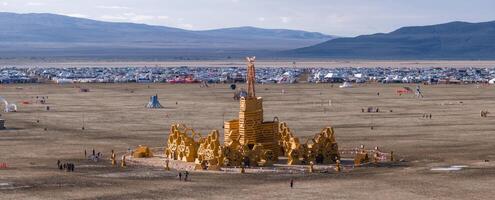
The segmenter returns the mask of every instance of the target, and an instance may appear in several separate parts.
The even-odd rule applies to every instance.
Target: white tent
[[[57,78],[52,79],[58,84],[64,84],[73,83],[75,82],[71,79]]]
[[[343,84],[338,87],[343,88],[348,88],[353,87],[351,86],[353,85],[348,82],[344,82]]]
[[[495,78],[494,78],[490,80],[489,79],[489,84],[495,84]]]
[[[316,80],[320,79],[321,73],[319,70],[314,76],[314,79],[318,79]]]
[[[9,104],[6,99],[5,99],[2,97],[0,97],[0,102],[3,102],[5,107],[4,110],[6,112],[16,112],[17,110],[17,105],[13,104]]]
[[[333,73],[329,73],[325,75],[325,78],[331,78],[335,75]]]

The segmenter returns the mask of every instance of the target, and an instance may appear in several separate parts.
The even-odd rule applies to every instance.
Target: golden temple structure
[[[218,170],[223,166],[269,166],[279,159],[279,156],[287,156],[287,165],[310,164],[308,163],[321,164],[335,163],[341,158],[332,126],[323,129],[311,139],[307,139],[305,143],[301,143],[299,139],[293,135],[286,123],[281,122],[275,117],[273,121],[264,121],[263,112],[263,99],[255,95],[255,69],[254,65],[255,57],[250,58],[248,57],[246,85],[247,85],[247,95],[240,98],[240,102],[239,118],[230,120],[224,122],[224,141],[222,146],[221,144],[218,130],[213,130],[207,137],[203,137],[192,129],[180,124],[172,124],[164,153],[168,159],[179,160],[187,162],[195,162],[195,169],[203,169]]]
[[[255,85],[255,69],[254,65],[255,58],[247,58],[248,63],[246,84],[248,88],[246,97],[241,97],[240,102],[239,118],[224,122],[224,144],[226,145],[230,144],[233,140],[238,140],[241,145],[246,145],[251,149],[257,144],[261,144],[263,148],[272,150],[276,157],[278,157],[278,153],[280,149],[277,138],[278,132],[278,121],[264,121],[263,116],[263,99],[260,97],[256,97],[254,83]]]

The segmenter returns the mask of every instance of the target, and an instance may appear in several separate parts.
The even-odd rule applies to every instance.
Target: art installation
[[[213,130],[206,138],[200,138],[199,143],[197,150],[196,168],[200,169],[219,170],[222,165],[223,161],[223,154],[220,143],[219,137],[219,133],[217,130]]]
[[[150,101],[149,102],[146,106],[146,108],[155,109],[159,108],[163,108],[163,107],[160,103],[158,99],[158,95],[157,94],[155,95],[150,97]]]
[[[8,103],[8,101],[4,98],[0,96],[0,102],[1,100],[4,104],[4,112],[17,112],[17,106],[16,104]]]
[[[303,144],[300,143],[299,138],[294,137],[286,123],[280,123],[279,130],[279,139],[284,155],[288,157],[288,164],[308,164],[311,162],[318,164],[327,164],[334,163],[341,158],[340,157],[337,143],[335,139],[333,128],[329,127],[322,129],[320,133],[315,135],[313,139],[307,141]]]
[[[188,128],[185,125],[175,124],[171,126],[171,127],[167,143],[167,147],[165,150],[165,154],[169,159],[176,160],[180,160],[188,162],[194,162],[197,156],[197,151],[199,147],[199,143],[192,138],[199,136],[200,139],[202,137],[192,129]],[[191,132],[191,137],[186,133],[189,131]]]
[[[137,158],[146,158],[153,157],[153,153],[152,152],[148,146],[140,145],[133,151],[132,156],[132,157]]]
[[[265,121],[263,117],[263,99],[255,95],[255,69],[254,65],[255,57],[247,58],[248,63],[247,78],[247,95],[240,97],[240,103],[239,118],[224,122],[224,139],[222,147],[220,140],[220,134],[217,130],[213,130],[208,136],[203,138],[200,134],[182,124],[173,124],[171,127],[165,150],[165,154],[168,159],[185,161],[186,162],[195,162],[197,169],[219,170],[223,166],[239,166],[243,167],[258,166],[271,166],[274,162],[278,161],[279,156],[288,156],[287,164],[290,165],[315,163],[320,164],[336,163],[340,158],[338,147],[332,126],[323,129],[311,139],[301,144],[298,137],[294,137],[286,123],[279,122],[277,117],[270,121]]]

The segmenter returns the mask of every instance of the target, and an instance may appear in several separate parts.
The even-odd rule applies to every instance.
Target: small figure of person
[[[84,153],[84,157],[87,158],[87,152],[85,148]]]
[[[178,175],[179,177],[180,182],[182,179],[182,173],[180,171]]]
[[[293,188],[294,184],[294,180],[292,178],[290,181],[290,187]]]
[[[340,172],[342,170],[341,161],[340,160],[336,160],[335,171]]]
[[[123,155],[122,158],[121,163],[121,167],[126,167],[126,155]]]
[[[185,171],[185,176],[184,181],[187,181],[189,173],[188,171]]]

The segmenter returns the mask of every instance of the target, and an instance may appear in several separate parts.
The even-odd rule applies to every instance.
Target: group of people
[[[103,157],[103,154],[101,152],[97,152],[96,154],[95,149],[92,149],[92,154],[88,157],[87,152],[88,151],[84,150],[84,154],[85,158],[89,158],[89,159],[95,161],[93,162],[98,162],[101,157]]]
[[[4,169],[7,168],[7,163],[0,163],[0,169]]]
[[[422,118],[428,119],[432,119],[432,114],[430,113],[424,113]]]
[[[64,163],[62,164],[60,160],[57,161],[57,165],[59,169],[60,170],[62,170],[60,171],[64,170],[68,172],[73,172],[75,169],[75,164],[71,163]]]
[[[208,88],[209,86],[207,82],[208,81],[202,81],[201,86],[200,84],[200,88]]]
[[[483,110],[480,112],[480,116],[483,118],[486,118],[488,116],[489,112],[487,110]]]
[[[37,102],[37,103],[44,104],[45,104],[47,99],[48,99],[48,97],[47,95],[45,100],[45,96],[41,96],[40,98],[40,96],[36,96]]]
[[[184,174],[184,181],[188,181],[189,172],[187,171],[185,171]],[[180,171],[178,175],[180,182],[182,179],[183,173],[181,172]]]
[[[378,107],[376,108],[372,107],[368,107],[366,110],[366,112],[371,113],[372,112],[376,112],[376,113],[380,112],[379,108]],[[364,113],[365,112],[365,108],[362,108],[361,111],[362,112]]]

